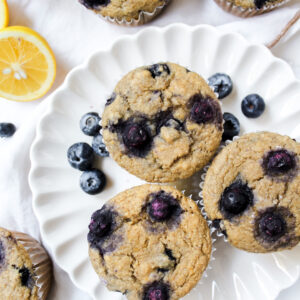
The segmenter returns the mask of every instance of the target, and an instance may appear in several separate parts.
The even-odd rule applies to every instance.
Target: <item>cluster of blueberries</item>
[[[257,118],[261,116],[265,109],[265,103],[263,98],[257,94],[250,94],[243,99],[241,103],[241,108],[242,112],[246,117],[251,118]],[[229,95],[232,91],[233,87],[233,83],[230,77],[226,74],[220,73],[216,73],[207,80],[211,88],[217,93],[220,100],[224,98]],[[235,136],[239,135],[240,129],[240,124],[238,119],[231,113],[226,112],[223,114],[224,124],[224,132],[222,137],[223,141],[230,140]]]
[[[81,117],[80,124],[80,128],[84,134],[93,137],[92,148],[89,144],[82,142],[76,143],[71,146],[68,150],[67,154],[68,160],[70,164],[73,168],[77,169],[83,172],[80,178],[80,185],[83,191],[89,194],[94,195],[100,193],[104,188],[106,184],[106,177],[104,173],[100,170],[93,167],[93,163],[95,159],[95,154],[101,157],[105,157],[110,156],[103,141],[102,136],[100,132],[101,128],[100,123],[101,119],[98,114],[94,112],[90,112]]]

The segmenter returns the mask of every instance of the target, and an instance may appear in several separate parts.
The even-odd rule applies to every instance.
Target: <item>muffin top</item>
[[[268,132],[259,132],[245,135],[225,147],[214,160],[206,175],[203,191],[205,209],[214,226],[222,230],[228,237],[229,242],[235,247],[252,252],[271,252],[294,247],[300,241],[300,179],[299,170],[300,144],[286,136]]]
[[[211,242],[210,233],[206,222],[202,217],[196,204],[192,199],[186,197],[172,186],[142,185],[122,192],[109,201],[99,210],[94,213],[90,224],[88,237],[90,258],[94,268],[100,277],[106,281],[108,289],[124,293],[129,300],[146,299],[174,300],[184,296],[195,286],[209,262],[211,250]],[[155,298],[154,295],[160,295],[160,298]]]
[[[155,9],[167,3],[167,0],[79,0],[84,6],[95,11],[96,13],[100,13],[102,16],[107,17],[115,18],[119,20],[125,19],[128,21],[135,19],[137,20],[141,11],[151,13],[155,11]]]
[[[174,63],[162,63],[153,65],[141,67],[130,72],[118,83],[111,98],[107,102],[102,118],[103,137],[107,147],[113,159],[131,173],[149,182],[170,182],[180,179],[189,177],[208,163],[218,147],[222,138],[223,122],[220,105],[215,95],[203,78],[196,73]]]
[[[0,295],[0,299],[8,299],[31,300],[38,300],[38,289],[35,283],[33,266],[29,256],[24,247],[14,238],[10,232],[0,227]]]
[[[267,8],[271,6],[282,2],[286,0],[226,0],[238,6],[245,8],[255,8],[259,9],[263,8]]]

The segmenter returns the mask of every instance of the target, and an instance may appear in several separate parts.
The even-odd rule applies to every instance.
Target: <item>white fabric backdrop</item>
[[[264,43],[270,42],[300,7],[300,0],[293,0],[285,7],[265,15],[246,20],[240,19],[224,12],[211,0],[174,0],[160,17],[150,24],[137,28],[124,28],[104,22],[78,4],[77,0],[8,0],[11,19],[10,25],[23,25],[31,27],[39,32],[48,40],[56,55],[58,67],[57,78],[53,90],[62,83],[67,73],[75,66],[81,63],[97,50],[106,49],[121,35],[134,33],[148,26],[162,26],[177,22],[182,22],[192,25],[204,23],[219,26],[221,30],[241,32],[247,39],[255,42]],[[31,207],[31,194],[28,184],[28,173],[30,168],[29,149],[35,134],[35,124],[48,101],[44,99],[29,103],[13,103],[0,98],[0,122],[12,122],[17,125],[18,130],[13,138],[5,140],[0,140],[0,226],[28,233],[34,237],[40,239],[38,224]],[[300,80],[300,23],[299,21],[283,40],[273,49],[273,53],[289,62]],[[75,288],[65,272],[55,265],[55,283],[50,298],[60,300],[70,299],[75,300],[85,300],[90,299],[87,295]],[[294,286],[281,293],[278,299],[283,300],[291,300],[298,299],[300,292],[300,280]]]

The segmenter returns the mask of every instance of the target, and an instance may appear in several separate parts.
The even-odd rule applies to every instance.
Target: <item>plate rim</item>
[[[220,36],[234,36],[234,38],[242,40],[248,47],[256,47],[263,51],[274,60],[282,64],[291,75],[291,85],[292,82],[300,85],[300,79],[298,79],[288,62],[275,56],[265,45],[249,41],[241,33],[226,31],[214,26],[206,24],[193,25],[189,25],[182,23],[173,23],[166,26],[152,26],[144,28],[133,34],[125,34],[118,37],[106,48],[102,50],[97,50],[88,57],[80,64],[69,71],[61,85],[43,101],[46,102],[46,107],[36,122],[35,136],[30,148],[29,156],[31,165],[28,177],[28,181],[32,195],[32,205],[34,213],[38,221],[38,223],[42,240],[48,246],[51,251],[53,261],[63,270],[67,273],[74,285],[81,290],[87,293],[90,297],[95,298],[90,292],[78,285],[75,278],[59,261],[55,252],[55,248],[49,240],[45,231],[42,225],[42,218],[38,212],[38,203],[40,195],[39,191],[35,189],[34,183],[35,177],[35,172],[39,167],[37,158],[34,153],[34,149],[43,138],[41,128],[41,124],[45,117],[49,115],[53,112],[53,106],[56,98],[59,93],[67,88],[74,75],[79,72],[88,68],[91,61],[97,57],[110,52],[123,41],[130,40],[138,40],[139,37],[156,31],[162,34],[173,28],[183,29],[192,33],[199,30],[209,30],[213,31]],[[276,299],[282,290],[287,289],[295,284],[295,283],[300,277],[300,263],[298,269],[298,277],[288,286],[278,292],[275,297]]]

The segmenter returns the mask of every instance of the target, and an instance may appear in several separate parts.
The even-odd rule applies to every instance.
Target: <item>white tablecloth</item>
[[[174,0],[160,17],[150,24],[137,28],[126,28],[106,23],[78,4],[77,0],[8,0],[11,19],[10,25],[23,25],[31,27],[39,32],[48,40],[56,55],[58,67],[57,78],[52,91],[62,83],[67,73],[75,66],[81,63],[97,50],[106,49],[121,35],[134,33],[148,26],[164,26],[176,22],[182,22],[192,25],[204,23],[218,26],[225,31],[235,31],[242,34],[251,41],[262,43],[267,43],[275,37],[300,7],[300,0],[293,0],[285,7],[265,15],[246,20],[240,19],[224,12],[211,0]],[[29,103],[15,103],[0,99],[0,122],[12,122],[17,125],[18,130],[13,138],[0,141],[0,226],[28,233],[34,237],[40,239],[38,224],[31,207],[31,194],[28,184],[28,174],[30,166],[29,155],[29,149],[35,134],[35,124],[48,101],[44,99]],[[273,49],[273,53],[289,62],[300,80],[300,22],[298,22],[283,40]],[[77,300],[90,299],[87,295],[75,288],[65,272],[55,265],[55,283],[49,299],[62,300],[68,299]],[[281,293],[278,299],[291,300],[298,299],[300,294],[300,280],[294,286]]]

